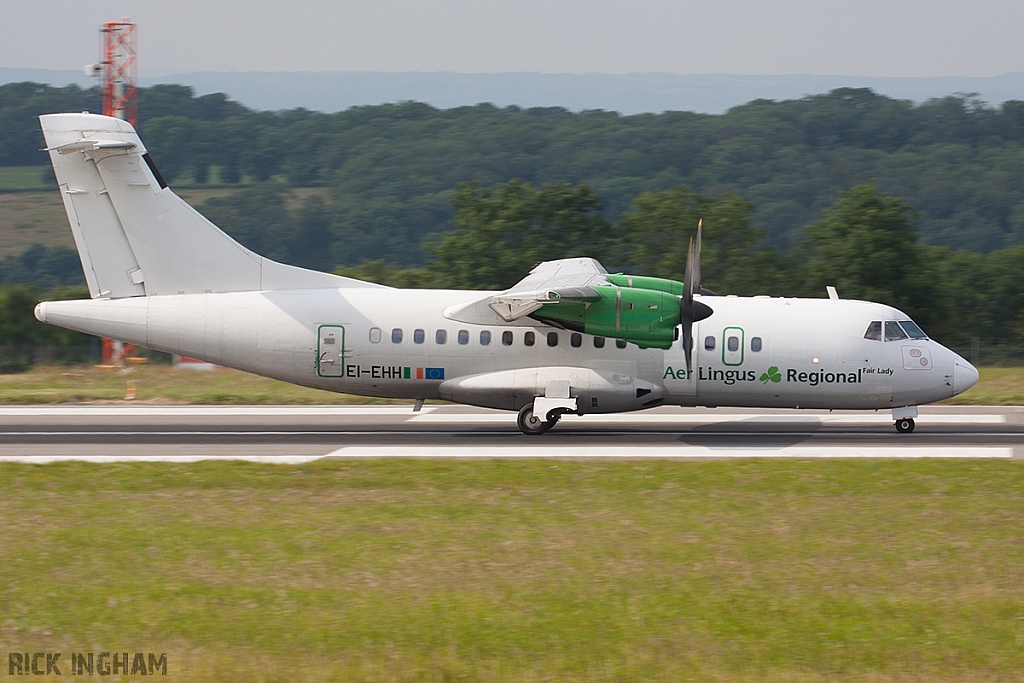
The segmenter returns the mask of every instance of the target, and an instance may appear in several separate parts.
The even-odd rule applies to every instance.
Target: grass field
[[[44,179],[44,172],[48,167],[42,166],[22,166],[0,167],[0,191],[23,191],[50,189],[52,181],[48,178]],[[40,154],[41,160],[45,159],[45,155]],[[51,187],[56,191],[56,184]]]
[[[62,246],[74,248],[74,243],[59,191],[54,185],[52,191],[0,192],[0,257],[20,253],[32,243],[40,243],[47,247]],[[237,187],[220,186],[209,188],[175,188],[175,192],[193,206],[200,206],[207,198],[227,195],[238,191]],[[326,196],[327,190],[323,188],[295,188],[289,194],[286,203],[289,210],[296,210],[309,195],[317,193]],[[26,173],[23,169],[0,167],[0,189],[6,188],[5,174],[15,170]],[[31,172],[37,175],[41,170],[30,166]]]
[[[789,462],[625,463],[522,461],[449,462],[380,460],[359,462],[331,461],[298,467],[238,463],[0,466],[0,649],[7,651],[167,651],[171,681],[1018,681],[1024,679],[1024,470],[1016,462]]]
[[[90,366],[68,367],[40,367],[24,373],[0,375],[0,404],[18,404],[121,401],[125,398],[128,379],[136,383],[137,401],[161,403],[230,404],[309,404],[400,403],[405,402],[360,397],[306,388],[230,369],[207,370],[179,369],[169,365],[146,364],[128,367],[126,371],[101,369]]]
[[[127,373],[87,367],[40,367],[25,373],[0,375],[0,404],[19,404],[100,401],[116,401],[125,398],[127,379],[135,380],[138,401],[155,402],[217,404],[335,404],[401,402],[379,399],[370,399],[299,387],[282,382],[228,369],[212,371],[181,370],[167,365],[132,366]],[[977,405],[1024,405],[1024,368],[981,368],[980,383],[964,394],[944,403],[950,404]]]
[[[62,246],[74,248],[74,242],[59,192],[55,186],[52,192],[30,192],[0,193],[0,257],[21,253],[27,247],[34,243],[40,243],[47,247]]]
[[[950,404],[971,405],[1024,405],[1024,368],[1020,367],[979,367],[980,379],[976,386],[964,393],[945,402]]]

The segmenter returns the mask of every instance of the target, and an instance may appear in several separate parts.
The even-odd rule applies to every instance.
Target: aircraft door
[[[321,325],[318,329],[318,352],[317,372],[320,377],[341,377],[344,373],[344,350],[345,334],[344,327],[335,325]]]
[[[722,356],[723,364],[727,366],[737,366],[742,365],[744,358],[744,346],[745,342],[743,329],[738,327],[727,327],[723,330],[722,347]]]

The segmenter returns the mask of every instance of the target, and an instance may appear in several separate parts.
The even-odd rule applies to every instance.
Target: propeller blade
[[[693,279],[694,275],[694,243],[691,237],[689,245],[684,274],[684,286],[682,296],[685,301],[692,302],[692,298],[695,287]]]
[[[688,376],[691,371],[693,342],[692,335],[692,321],[688,318],[681,320],[682,330],[682,338]]]
[[[684,276],[684,288],[680,300],[680,320],[686,364],[688,373],[692,371],[692,356],[693,346],[692,327],[693,323],[707,318],[714,313],[712,309],[703,303],[694,300],[694,294],[700,290],[701,281],[700,262],[700,256],[702,232],[702,218],[698,224],[696,242],[691,238],[689,246]]]
[[[693,292],[697,291],[702,287],[701,268],[701,254],[702,232],[702,217],[698,222],[698,226],[696,238],[696,245],[694,255],[693,268],[694,272],[693,281]]]

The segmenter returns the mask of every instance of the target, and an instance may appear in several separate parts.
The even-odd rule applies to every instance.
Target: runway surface
[[[410,406],[177,406],[128,404],[124,405],[0,406],[0,461],[43,462],[72,459],[97,461],[237,459],[294,464],[322,458],[405,457],[460,458],[521,457],[589,458],[732,458],[740,457],[863,458],[1024,458],[1024,407],[922,407],[914,434],[896,434],[889,412],[658,408],[638,413],[564,417],[554,429],[541,436],[524,436],[517,430],[513,413],[456,406],[427,406],[415,414]]]

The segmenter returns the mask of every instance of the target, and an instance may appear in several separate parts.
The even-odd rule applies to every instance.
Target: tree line
[[[825,297],[827,285],[835,286],[842,297],[887,303],[911,315],[937,340],[958,348],[969,347],[972,338],[983,338],[987,344],[1024,345],[1024,244],[984,254],[922,244],[917,227],[921,216],[906,200],[883,193],[875,184],[862,184],[843,192],[822,219],[804,228],[802,239],[784,250],[773,247],[753,224],[754,206],[731,192],[715,196],[699,194],[685,185],[639,196],[629,211],[613,222],[602,216],[596,195],[588,187],[554,184],[537,187],[513,180],[490,189],[473,182],[460,186],[454,197],[456,227],[426,246],[433,257],[423,268],[402,268],[378,259],[334,272],[399,287],[503,289],[515,283],[540,261],[581,256],[598,257],[608,270],[683,280],[688,247],[699,220],[703,221],[702,275],[704,287],[720,294]]]
[[[873,181],[882,192],[903,197],[920,212],[916,226],[923,244],[987,252],[1024,243],[1024,102],[1009,101],[995,108],[963,94],[916,104],[879,95],[868,89],[843,89],[790,101],[757,100],[717,115],[674,112],[625,116],[605,111],[572,112],[559,108],[499,108],[486,104],[442,110],[414,102],[356,107],[332,115],[299,109],[278,112],[255,112],[219,93],[197,97],[189,87],[160,85],[139,90],[140,129],[154,160],[171,183],[251,185],[273,181],[285,187],[325,187],[323,240],[314,256],[349,266],[382,257],[403,266],[421,266],[429,256],[421,247],[451,227],[455,212],[452,200],[457,184],[473,180],[489,188],[516,178],[539,187],[549,183],[586,184],[600,199],[602,216],[612,221],[630,210],[634,197],[683,185],[713,197],[730,191],[753,205],[750,223],[780,249],[801,241],[803,227],[819,220],[845,189]],[[44,164],[36,115],[54,111],[99,110],[98,91],[25,83],[0,86],[0,165]],[[274,227],[293,236],[309,228],[296,221]],[[233,210],[252,199],[252,193],[236,200]]]

